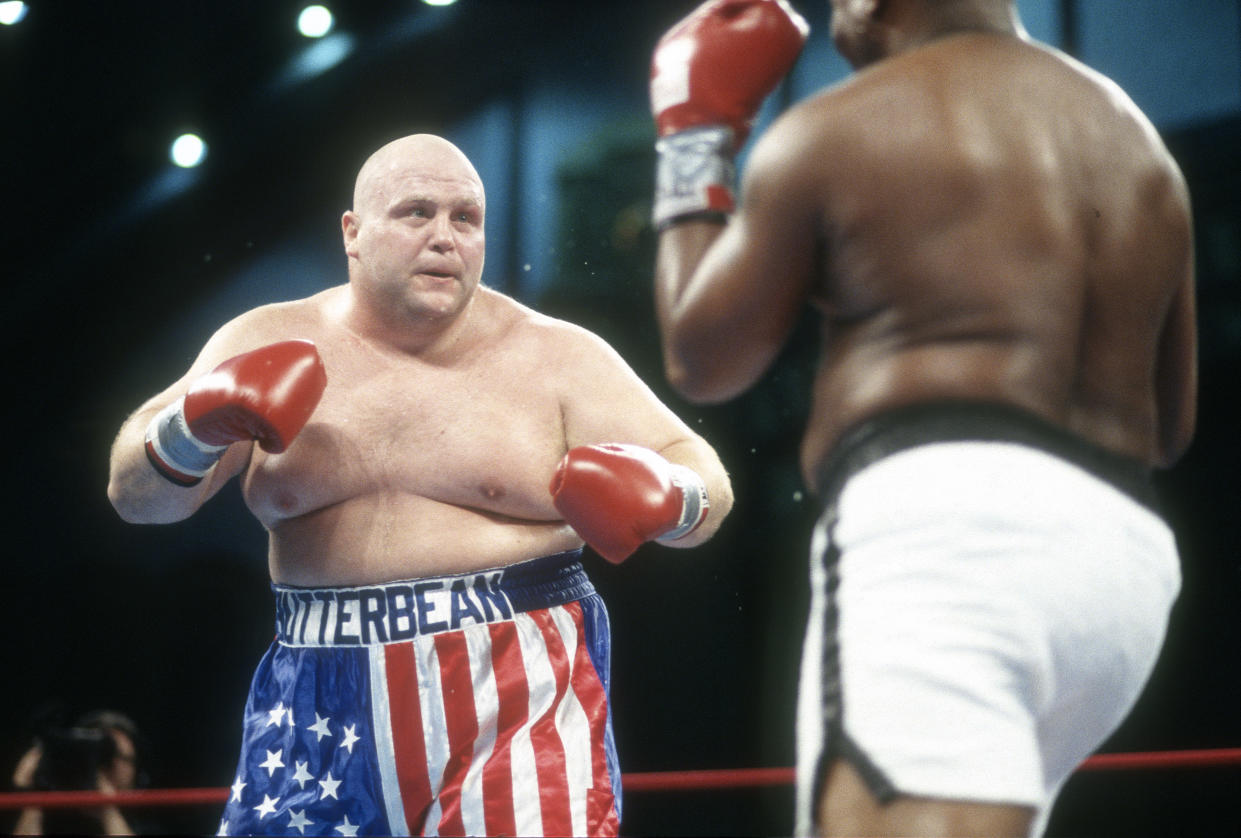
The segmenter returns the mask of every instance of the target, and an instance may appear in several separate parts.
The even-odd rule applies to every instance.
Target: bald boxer
[[[797,58],[807,26],[786,4],[772,0],[712,0],[668,33],[656,47],[650,88],[658,132],[656,297],[668,378],[687,398],[723,402],[750,388],[766,371],[808,305],[819,315],[821,347],[801,453],[801,471],[823,506],[811,558],[812,608],[804,649],[798,730],[798,832],[853,835],[1023,835],[1040,830],[1061,783],[1127,715],[1156,661],[1180,578],[1174,537],[1156,509],[1150,473],[1174,464],[1190,443],[1195,423],[1196,349],[1190,205],[1183,177],[1149,122],[1115,83],[1028,36],[1007,0],[832,0],[832,39],[858,72],[785,112],[754,144],[738,191],[731,168],[758,106]]]
[[[112,452],[109,497],[124,520],[168,523],[186,518],[236,476],[248,507],[268,531],[278,637],[258,668],[246,710],[241,759],[221,828],[224,833],[252,833],[605,835],[618,832],[620,780],[610,722],[607,615],[580,562],[584,541],[611,562],[621,562],[647,541],[692,548],[711,537],[732,505],[730,483],[713,449],[663,405],[609,346],[583,329],[536,313],[483,284],[485,189],[463,152],[442,138],[418,134],[384,145],[363,164],[342,227],[349,282],[302,300],[264,306],[243,314],[216,331],[185,375],[145,403],[122,425]]]

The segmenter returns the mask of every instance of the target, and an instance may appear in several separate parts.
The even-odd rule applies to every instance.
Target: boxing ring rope
[[[34,807],[49,809],[88,807],[107,805],[136,808],[205,805],[224,805],[230,794],[230,788],[200,788],[132,790],[110,794],[94,791],[0,792],[0,811]],[[632,772],[622,775],[625,792],[641,792],[727,789],[790,785],[794,780],[794,769],[790,767],[769,767],[765,768]],[[1078,771],[1099,771],[1200,768],[1241,766],[1241,748],[1097,754],[1089,758],[1079,766]]]

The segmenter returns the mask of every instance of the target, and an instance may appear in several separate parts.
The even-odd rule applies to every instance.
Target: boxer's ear
[[[344,247],[346,254],[350,256],[357,256],[356,241],[360,226],[361,220],[353,210],[348,210],[342,216],[341,222]]]

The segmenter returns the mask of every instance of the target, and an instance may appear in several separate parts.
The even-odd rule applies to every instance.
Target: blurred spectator
[[[98,710],[86,714],[70,725],[42,722],[32,745],[19,761],[13,775],[13,786],[19,790],[47,791],[96,790],[108,794],[136,788],[142,784],[139,747],[142,738],[134,722],[118,711]],[[29,808],[22,810],[12,832],[21,835],[87,834],[130,835],[138,833],[116,805],[87,809],[53,809]]]

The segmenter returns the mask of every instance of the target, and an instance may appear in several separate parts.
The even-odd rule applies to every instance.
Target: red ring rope
[[[223,805],[231,794],[229,788],[188,788],[136,790],[108,794],[94,791],[18,792],[0,793],[0,810],[38,807],[48,809],[108,805],[142,807],[198,805],[202,804]],[[641,772],[623,774],[625,791],[661,791],[755,787],[791,784],[794,779],[794,769],[790,767]],[[1102,754],[1093,755],[1079,766],[1080,771],[1241,766],[1241,748]]]

